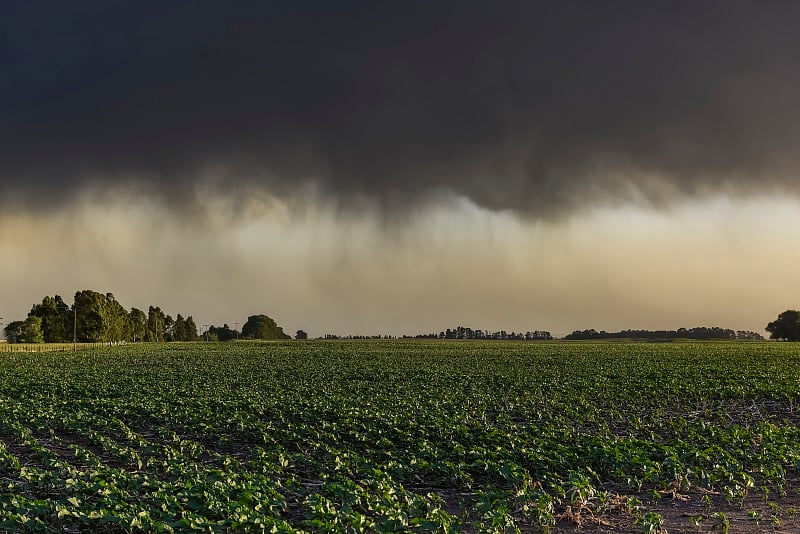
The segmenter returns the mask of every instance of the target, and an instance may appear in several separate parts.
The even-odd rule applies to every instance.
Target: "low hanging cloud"
[[[192,207],[200,186],[212,186],[223,195],[258,187],[284,199],[312,190],[342,207],[366,205],[381,211],[401,211],[442,194],[462,195],[485,209],[512,210],[534,218],[558,218],[589,206],[631,202],[660,205],[685,197],[717,193],[748,195],[759,191],[800,193],[797,180],[800,113],[800,3],[727,0],[699,2],[359,2],[133,2],[31,0],[0,8],[0,204],[4,210],[54,206],[90,190],[131,191],[176,207]]]

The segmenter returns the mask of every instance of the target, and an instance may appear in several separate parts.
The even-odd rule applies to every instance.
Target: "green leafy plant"
[[[712,517],[716,520],[715,521],[713,528],[720,530],[722,534],[728,534],[730,527],[730,520],[726,514],[722,512],[715,512]]]
[[[635,520],[635,523],[642,526],[643,533],[648,534],[665,534],[666,530],[664,527],[664,520],[662,516],[655,512],[647,512]]]
[[[530,343],[421,341],[243,342],[232,344],[199,343],[151,344],[88,348],[81,352],[2,353],[0,368],[0,531],[73,532],[77,531],[352,532],[432,532],[549,530],[559,521],[598,522],[615,513],[631,514],[645,530],[664,528],[657,515],[644,514],[642,501],[669,499],[678,504],[689,488],[707,492],[701,500],[717,531],[731,528],[726,515],[711,514],[717,495],[741,506],[754,488],[788,488],[800,470],[800,446],[796,425],[783,416],[800,396],[800,363],[790,343]],[[769,500],[770,512],[757,520],[775,525],[781,510]],[[796,513],[787,507],[785,521],[796,522]]]

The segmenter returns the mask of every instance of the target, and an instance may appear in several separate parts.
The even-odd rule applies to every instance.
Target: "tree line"
[[[413,336],[402,336],[405,338],[430,339],[469,339],[492,340],[552,340],[553,338],[550,332],[541,330],[522,332],[508,332],[504,330],[494,332],[487,330],[474,329],[467,327],[459,326],[451,329],[449,328],[438,333],[420,334]]]
[[[676,339],[711,340],[764,340],[763,336],[755,332],[742,330],[738,331],[716,327],[695,327],[693,328],[680,328],[676,330],[624,330],[616,332],[597,331],[593,329],[585,330],[577,330],[565,336],[564,339],[569,340],[627,339],[640,339],[653,340]]]
[[[67,305],[61,296],[45,296],[40,303],[34,304],[26,319],[9,322],[3,330],[7,341],[19,343],[69,343],[74,341],[88,343],[194,341],[200,339],[197,325],[191,315],[185,317],[180,313],[174,318],[157,306],[149,306],[147,312],[134,307],[129,310],[122,306],[111,293],[100,293],[89,289],[76,292],[72,306]],[[274,320],[265,315],[249,316],[241,332],[233,331],[226,325],[222,327],[211,326],[207,332],[214,332],[215,340],[236,339],[289,339]]]

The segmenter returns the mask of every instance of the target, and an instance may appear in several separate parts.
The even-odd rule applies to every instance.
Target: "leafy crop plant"
[[[760,511],[760,524],[795,524],[795,482],[800,474],[800,415],[800,357],[791,343],[595,343],[399,341],[272,342],[139,344],[69,353],[0,353],[0,532],[543,532],[592,524],[605,529],[631,527],[638,517],[642,528],[691,531],[698,505],[704,506],[705,525],[756,524],[746,511],[765,507],[764,497],[785,495],[788,503]],[[663,509],[686,506],[687,516],[663,514]]]

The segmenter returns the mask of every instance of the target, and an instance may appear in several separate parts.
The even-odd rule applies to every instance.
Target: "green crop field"
[[[97,348],[80,352],[0,353],[0,530],[29,532],[263,532],[572,532],[709,532],[800,531],[797,515],[800,454],[800,346],[787,343],[652,343],[374,342],[315,342],[152,344]]]

